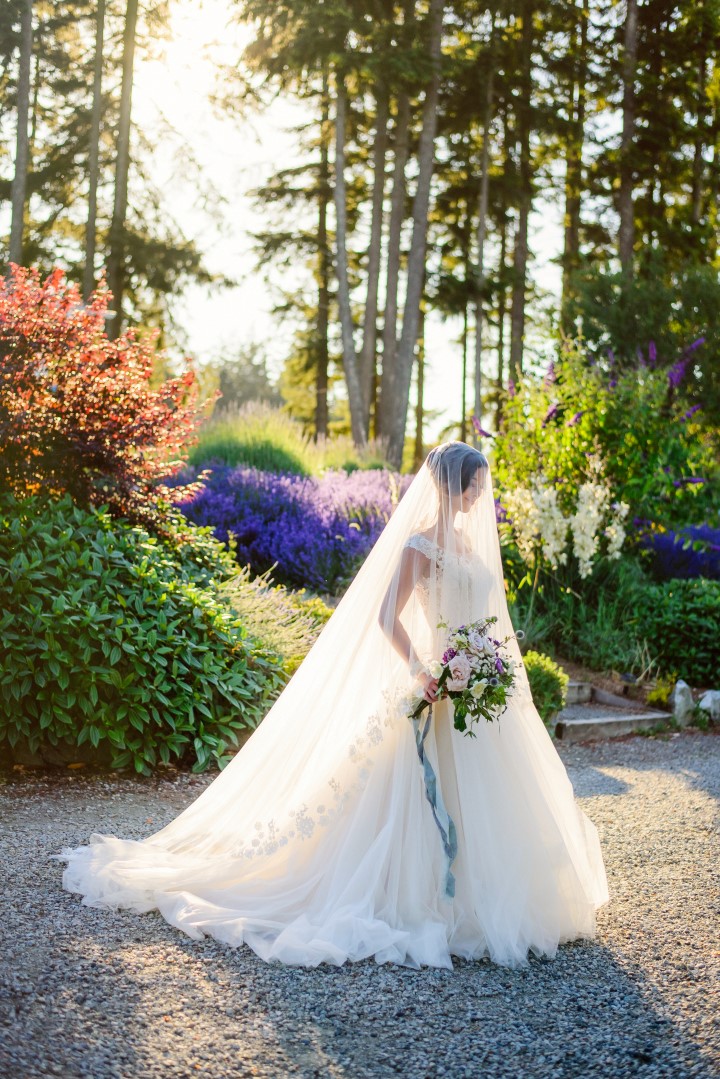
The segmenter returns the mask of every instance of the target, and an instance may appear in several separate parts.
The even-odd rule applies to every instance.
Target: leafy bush
[[[523,659],[530,686],[534,704],[544,722],[548,722],[556,712],[563,708],[566,700],[569,678],[566,672],[548,656],[534,651],[529,651],[524,654]]]
[[[409,483],[409,478],[384,471],[327,472],[321,478],[280,475],[243,467],[233,469],[215,468],[205,488],[180,506],[189,519],[198,524],[212,526],[218,539],[225,540],[233,534],[238,562],[249,565],[256,575],[272,570],[278,581],[294,587],[308,587],[324,593],[337,593],[345,587],[371,548],[388,519],[396,502]]]
[[[674,580],[647,586],[640,595],[636,611],[632,621],[637,635],[647,640],[657,658],[660,672],[666,674],[676,671],[679,677],[696,686],[715,686],[720,678],[720,668],[718,644],[720,640],[720,582],[700,578],[692,580]]]
[[[180,466],[174,459],[199,423],[195,377],[189,370],[180,378],[166,380],[156,391],[150,388],[154,352],[150,338],[140,342],[130,332],[111,342],[103,329],[110,293],[101,288],[84,307],[78,289],[57,269],[42,283],[37,272],[13,267],[9,277],[0,279],[0,489],[9,489],[19,496],[44,490],[55,495],[68,492],[81,505],[106,505],[116,515],[162,527],[163,516],[158,510],[158,499],[168,498],[168,490],[156,487],[156,481]]]
[[[347,436],[314,442],[304,434],[300,424],[282,411],[267,404],[252,402],[234,412],[220,411],[200,429],[198,442],[190,451],[189,462],[197,467],[217,461],[229,467],[243,465],[263,471],[307,476],[318,474],[327,469],[383,468],[384,460],[379,448],[371,446],[361,453]]]
[[[176,759],[202,771],[212,760],[222,765],[240,730],[257,725],[283,679],[277,658],[248,636],[239,617],[219,599],[209,580],[228,574],[228,557],[206,533],[200,533],[196,547],[186,541],[178,554],[172,545],[101,510],[77,508],[67,496],[55,502],[35,497],[20,501],[6,494],[0,501],[0,626],[4,651],[0,685],[0,742],[25,740],[33,753],[42,743],[112,747],[114,767],[130,765],[147,774],[153,765]]]
[[[319,597],[308,595],[305,591],[295,592],[287,589],[282,585],[273,583],[268,574],[252,578],[249,567],[241,569],[221,586],[221,592],[240,616],[247,630],[265,647],[281,657],[284,671],[291,676],[305,657],[332,614],[332,610]]]
[[[533,475],[542,472],[549,484],[557,488],[560,502],[575,500],[580,486],[586,479],[588,455],[599,453],[606,466],[607,479],[616,499],[629,503],[630,513],[672,526],[714,517],[713,508],[718,506],[719,453],[717,428],[705,419],[698,395],[703,391],[694,374],[694,355],[702,340],[687,347],[675,362],[661,361],[652,345],[642,363],[624,368],[609,351],[608,356],[588,356],[582,347],[566,341],[558,359],[550,365],[544,379],[526,375],[517,386],[512,383],[503,404],[503,424],[495,443],[495,484],[501,491],[527,485]]]
[[[646,563],[656,580],[704,577],[720,581],[720,530],[706,525],[684,527],[676,531],[649,526],[640,532],[638,544],[646,559]]]
[[[636,559],[623,558],[618,561],[598,563],[590,579],[573,578],[568,585],[551,578],[546,580],[529,615],[530,592],[521,590],[511,597],[513,623],[525,631],[528,645],[550,649],[597,670],[614,670],[639,673],[647,669],[648,661],[646,642],[640,638],[631,622],[641,596],[649,581]]]

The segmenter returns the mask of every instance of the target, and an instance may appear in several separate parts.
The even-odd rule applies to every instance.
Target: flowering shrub
[[[277,475],[245,467],[232,468],[215,467],[204,488],[181,503],[182,510],[192,522],[212,526],[217,537],[223,540],[234,537],[238,562],[250,565],[254,573],[261,574],[275,566],[273,577],[286,584],[332,593],[343,589],[373,545],[411,479],[385,471],[326,472],[322,477],[304,477],[288,474]],[[194,479],[194,472],[186,471],[185,476]]]
[[[150,390],[154,351],[151,340],[137,341],[131,332],[110,342],[103,329],[110,293],[100,288],[84,307],[77,287],[67,282],[58,268],[43,283],[36,271],[12,267],[10,276],[0,280],[0,486],[22,495],[43,490],[56,494],[69,493],[79,505],[107,505],[115,514],[159,525],[158,501],[169,493],[154,482],[180,465],[174,459],[196,428],[200,414],[196,404],[197,388],[192,371],[163,383],[157,390]]]
[[[513,382],[503,403],[503,423],[495,443],[495,483],[501,491],[530,486],[531,477],[543,473],[548,487],[557,488],[568,502],[577,498],[580,486],[587,481],[587,460],[598,452],[605,463],[608,483],[619,501],[628,503],[631,512],[672,526],[707,517],[718,504],[720,448],[717,429],[706,421],[698,396],[702,391],[695,374],[693,359],[702,343],[701,339],[689,346],[673,365],[662,364],[653,346],[637,367],[622,368],[611,352],[603,356],[589,356],[579,347],[567,342],[543,380],[527,375],[516,386]]]
[[[603,479],[601,459],[595,454],[589,461],[589,478],[580,483],[573,513],[564,513],[561,503],[561,492],[555,487],[547,486],[543,476],[533,476],[531,487],[519,486],[504,493],[503,500],[508,524],[520,554],[528,566],[538,566],[543,560],[554,569],[567,564],[569,550],[568,537],[572,536],[572,550],[577,560],[580,576],[585,579],[591,573],[594,560],[600,555],[602,537],[608,559],[618,558],[626,534],[623,522],[629,510],[627,503],[612,501],[611,491]]]

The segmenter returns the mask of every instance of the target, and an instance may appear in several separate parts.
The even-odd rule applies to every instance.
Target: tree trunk
[[[369,433],[369,421],[376,369],[378,295],[382,246],[388,113],[388,99],[387,90],[381,86],[377,95],[377,109],[376,132],[373,153],[373,184],[370,238],[368,252],[366,305],[364,312],[362,342],[360,358],[360,375],[362,384],[364,409],[366,417],[366,437]]]
[[[413,206],[413,229],[408,264],[406,292],[402,331],[396,357],[392,411],[388,433],[388,459],[394,467],[399,468],[402,462],[409,398],[411,374],[417,339],[420,303],[424,280],[430,189],[434,166],[443,25],[444,0],[431,0],[428,19],[429,31],[429,54],[432,66],[432,76],[426,92],[418,154],[418,180]]]
[[[698,59],[698,96],[696,118],[692,189],[691,218],[692,224],[696,226],[700,223],[702,215],[703,188],[705,165],[703,155],[705,147],[708,108],[707,89],[707,72],[706,39],[703,33],[700,55]]]
[[[389,427],[392,414],[394,374],[397,345],[398,290],[401,256],[401,237],[406,195],[406,168],[409,146],[410,108],[409,95],[402,90],[398,98],[394,145],[394,164],[388,240],[385,310],[384,315],[382,365],[378,422],[378,435],[384,436]]]
[[[327,229],[327,213],[331,195],[329,161],[329,92],[327,74],[323,73],[320,138],[320,164],[318,190],[318,301],[315,439],[328,437],[328,383],[329,349],[328,344],[330,292],[330,256]]]
[[[337,83],[335,162],[335,181],[334,186],[336,221],[336,274],[338,285],[338,299],[342,340],[343,362],[351,419],[351,428],[353,440],[356,446],[361,447],[366,443],[366,431],[364,397],[355,345],[348,274],[346,189],[345,182],[345,134],[347,99],[344,78],[338,73]]]
[[[98,0],[96,18],[93,94],[88,168],[89,178],[88,209],[85,240],[85,257],[83,283],[83,294],[86,301],[95,287],[96,218],[97,214],[97,195],[99,175],[99,144],[102,107],[102,86],[105,7],[105,0]]]
[[[417,394],[415,417],[414,468],[416,472],[424,462],[424,436],[423,432],[424,422],[424,385],[425,363],[425,306],[421,304],[419,323],[417,359],[417,380],[416,384]]]
[[[513,266],[513,283],[511,307],[510,367],[514,378],[522,374],[525,327],[526,288],[528,253],[528,226],[532,200],[532,181],[530,153],[533,31],[532,20],[534,6],[532,0],[525,0],[522,9],[521,62],[520,96],[517,107],[519,153],[519,202]]]
[[[32,0],[25,0],[20,11],[20,48],[17,99],[16,147],[13,179],[11,189],[11,222],[9,246],[9,262],[18,264],[22,264],[24,224],[27,184],[29,165],[29,122],[33,33],[32,25],[33,11]]]
[[[474,377],[474,414],[478,423],[482,426],[482,371],[483,345],[483,294],[486,282],[485,267],[485,247],[487,231],[489,188],[489,152],[490,126],[492,121],[494,97],[495,55],[494,45],[496,36],[495,11],[492,15],[490,45],[490,59],[485,90],[485,104],[483,124],[483,142],[481,160],[480,188],[478,202],[476,295],[475,300]],[[475,446],[479,444],[480,436],[474,431],[473,439]]]
[[[500,211],[500,247],[498,267],[498,325],[497,348],[497,402],[495,422],[497,432],[501,429],[503,413],[505,330],[506,304],[506,287],[504,281],[507,256],[507,196],[503,187],[502,199]],[[506,146],[508,134],[506,121],[503,125],[503,140]]]
[[[623,74],[623,116],[620,155],[620,183],[618,207],[620,220],[619,229],[619,256],[622,269],[627,279],[632,278],[634,241],[634,201],[633,197],[634,177],[632,154],[635,129],[635,111],[636,107],[635,86],[638,38],[638,0],[627,0],[624,41]]]
[[[574,336],[578,332],[574,315],[575,287],[573,279],[579,264],[581,206],[581,196],[583,185],[583,158],[587,72],[588,0],[581,0],[579,11],[579,45],[577,39],[577,24],[573,24],[571,47],[573,62],[573,75],[569,92],[569,126],[566,149],[564,244],[562,266],[561,327]]]
[[[127,206],[133,77],[138,9],[138,0],[127,0],[123,44],[123,67],[116,161],[114,205],[110,233],[109,253],[107,264],[107,282],[113,297],[114,316],[108,323],[108,336],[114,339],[119,336],[122,326],[122,307],[125,282],[125,223]]]

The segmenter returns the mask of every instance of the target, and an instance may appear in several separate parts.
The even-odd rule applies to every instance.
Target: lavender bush
[[[231,533],[235,539],[237,560],[259,575],[274,566],[273,579],[294,587],[308,587],[319,592],[338,593],[346,587],[361,561],[366,557],[412,477],[395,474],[386,470],[330,471],[319,477],[269,473],[252,468],[215,465],[204,489],[180,507],[193,523],[211,526],[219,539],[226,541]],[[187,481],[185,472],[178,480]]]
[[[645,552],[653,576],[658,580],[706,578],[720,580],[720,530],[707,524],[688,526],[676,531],[670,530],[656,531],[649,522],[636,517],[634,524],[638,530],[638,546]]]

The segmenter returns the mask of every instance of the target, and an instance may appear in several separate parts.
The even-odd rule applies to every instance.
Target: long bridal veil
[[[309,965],[374,955],[380,960],[447,965],[447,921],[440,892],[442,853],[423,791],[407,703],[421,665],[442,654],[445,629],[487,616],[496,616],[495,632],[516,664],[516,683],[507,712],[474,740],[456,735],[461,752],[487,772],[488,789],[502,803],[477,805],[483,816],[474,826],[487,851],[484,888],[492,888],[490,860],[503,861],[496,844],[526,835],[526,815],[533,815],[552,872],[552,856],[560,850],[569,910],[566,925],[554,926],[547,950],[573,935],[592,935],[594,910],[609,897],[595,828],[576,805],[566,771],[534,706],[507,605],[490,469],[485,456],[461,443],[447,443],[430,453],[307,657],[244,747],[196,800],[167,826],[141,842],[93,833],[89,846],[64,851],[64,885],[91,905],[161,911],[166,919],[194,937],[209,933],[232,944],[247,942],[263,957]],[[520,963],[518,946],[497,953],[498,962]],[[454,949],[455,954],[471,954],[470,945]],[[413,951],[412,934],[425,936]],[[526,852],[518,848],[518,875]],[[487,892],[488,905],[504,900]],[[412,874],[428,876],[423,885]]]

